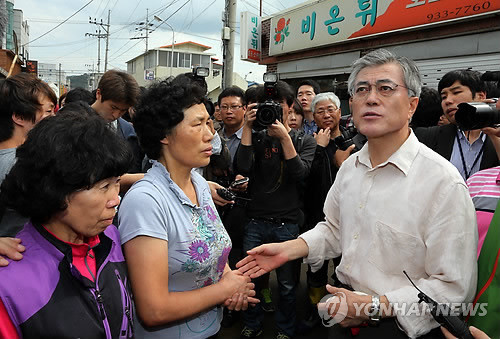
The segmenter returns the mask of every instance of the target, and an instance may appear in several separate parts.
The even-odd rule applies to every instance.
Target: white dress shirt
[[[321,222],[313,229],[301,235],[309,247],[309,253],[304,262],[311,264],[313,271],[320,268],[324,260],[342,255],[341,263],[336,269],[338,279],[358,291],[373,295],[385,295],[391,304],[409,304],[418,302],[417,291],[403,274],[404,269],[420,289],[439,303],[450,302],[471,302],[475,292],[477,276],[476,252],[477,246],[477,231],[475,210],[466,185],[456,168],[448,161],[418,141],[412,131],[405,143],[385,162],[372,168],[368,151],[369,143],[343,163],[329,192],[324,205],[325,221]],[[439,325],[428,315],[406,315],[399,313],[397,319],[401,327],[411,339],[424,334]]]

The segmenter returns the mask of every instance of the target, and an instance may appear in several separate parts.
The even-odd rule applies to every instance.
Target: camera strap
[[[484,150],[484,148],[486,144],[486,138],[483,142],[482,146],[475,159],[470,169],[470,171],[468,171],[460,140],[460,135],[458,134],[462,131],[458,130],[457,131],[457,142],[459,149],[463,167],[465,175],[465,180],[466,180],[470,177],[472,170],[478,161],[482,154]],[[484,134],[481,132],[479,137],[478,139],[482,138]]]

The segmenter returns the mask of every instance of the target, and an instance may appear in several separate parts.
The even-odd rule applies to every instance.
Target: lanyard
[[[465,175],[465,180],[466,180],[470,177],[472,170],[481,156],[483,152],[486,142],[486,140],[483,141],[483,144],[474,161],[469,172],[467,169],[466,162],[464,157],[462,147],[461,148],[460,134],[459,136],[460,131],[457,131],[457,141],[459,149],[463,167]],[[482,138],[483,134],[483,132],[481,132],[479,138]]]

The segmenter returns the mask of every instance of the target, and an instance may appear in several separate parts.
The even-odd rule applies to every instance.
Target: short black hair
[[[288,106],[292,106],[294,101],[295,97],[293,90],[286,82],[279,80],[275,85],[274,94],[269,98],[277,102],[282,102],[280,101],[285,100]],[[268,98],[264,86],[259,86],[258,91],[258,102],[265,102]]]
[[[496,98],[500,97],[500,83],[496,81],[486,81],[484,82],[485,86],[486,98]]]
[[[87,116],[99,116],[97,112],[87,103],[84,101],[75,101],[64,105],[57,113],[58,115],[63,114],[67,112],[74,114],[76,113]]]
[[[248,87],[246,91],[245,92],[245,99],[244,99],[247,104],[253,103],[257,103],[259,100],[259,93],[262,87],[264,86],[260,85],[253,85],[255,86]]]
[[[230,97],[234,96],[235,97],[239,97],[241,100],[243,105],[246,105],[245,96],[245,92],[239,87],[235,86],[231,86],[231,87],[226,88],[219,94],[218,99],[219,104],[220,104],[222,99],[226,97]]]
[[[481,79],[481,72],[465,69],[467,70],[454,70],[447,73],[441,79],[438,84],[438,91],[440,94],[443,89],[451,86],[457,81],[459,81],[461,85],[465,86],[469,88],[474,98],[477,92],[484,92],[486,91],[484,82]]]
[[[295,112],[303,117],[304,117],[304,112],[302,106],[300,102],[297,98],[295,98],[292,106]]]
[[[95,94],[93,97],[92,92],[82,88],[75,88],[66,93],[66,97],[65,104],[66,104],[77,101],[83,101],[89,104],[90,105],[92,105],[96,99],[95,98]]]
[[[184,111],[193,105],[202,103],[204,96],[204,89],[199,84],[183,74],[176,77],[152,84],[141,97],[140,101],[133,119],[133,124],[139,140],[140,145],[150,159],[158,160],[161,154],[162,146],[161,140],[166,136],[170,135],[173,130],[184,118]]]
[[[131,106],[135,106],[139,95],[139,86],[136,80],[129,74],[123,71],[115,70],[109,70],[103,74],[98,84],[98,88],[101,94],[101,101],[103,102],[109,100],[122,103]]]
[[[320,93],[320,86],[316,81],[308,79],[309,80],[305,80],[301,81],[297,87],[295,95],[296,94],[297,96],[299,88],[302,86],[307,85],[312,87],[314,92],[316,95]]]
[[[17,161],[2,183],[0,190],[0,200],[6,207],[14,209],[22,215],[28,217],[35,223],[43,223],[49,221],[53,215],[66,209],[68,195],[82,189],[88,189],[101,180],[112,177],[122,175],[129,168],[132,155],[125,140],[117,135],[100,116],[66,111],[65,113],[44,119],[30,131],[24,144],[18,147],[16,153]]]
[[[426,87],[422,87],[419,100],[418,105],[414,113],[410,124],[412,128],[421,127],[427,127],[436,126],[443,112],[441,105],[441,98],[437,90],[433,88]]]
[[[56,107],[57,103],[57,98],[53,90],[45,83],[32,74],[24,73],[19,73],[0,82],[0,142],[10,139],[14,131],[14,123],[11,116],[14,114],[23,120],[35,122],[37,111],[41,108],[40,97],[45,95]]]

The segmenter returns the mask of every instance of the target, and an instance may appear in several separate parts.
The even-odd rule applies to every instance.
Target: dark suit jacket
[[[421,142],[450,161],[453,148],[454,141],[457,134],[457,126],[452,124],[441,126],[437,126],[425,128],[425,127],[418,128],[414,130],[415,134],[420,142]],[[486,136],[482,159],[480,165],[480,170],[493,167],[500,165],[497,154],[492,142],[488,136]]]
[[[135,131],[131,123],[120,117],[117,121],[118,134],[126,140],[129,145],[134,157],[131,166],[128,171],[128,173],[142,173],[142,162],[145,154],[142,150],[139,145],[137,136]]]

